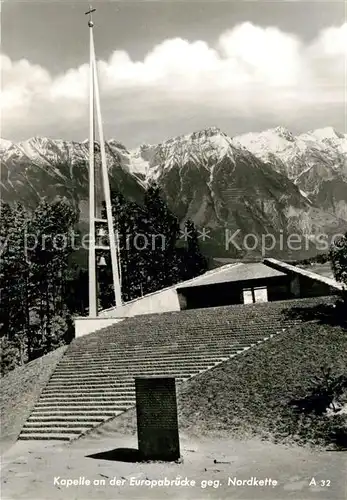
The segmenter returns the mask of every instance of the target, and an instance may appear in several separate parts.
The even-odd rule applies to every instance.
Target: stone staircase
[[[315,298],[258,304],[227,306],[167,313],[138,316],[126,319],[122,322],[74,340],[70,345],[40,397],[18,439],[67,440],[78,437],[86,431],[132,407],[135,403],[135,391],[134,376],[173,376],[180,383],[227,360],[276,334],[282,333],[286,329],[301,323],[301,319],[289,319],[285,312],[294,307],[309,307],[326,302],[332,298]]]

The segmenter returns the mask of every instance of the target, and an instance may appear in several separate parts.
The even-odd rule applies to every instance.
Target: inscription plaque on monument
[[[148,460],[158,460],[173,461],[180,458],[176,394],[175,378],[169,377],[141,377],[135,378],[136,396],[137,426],[139,451],[143,459]]]

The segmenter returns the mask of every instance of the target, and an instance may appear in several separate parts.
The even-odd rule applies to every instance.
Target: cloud
[[[315,107],[329,104],[340,105],[342,110],[345,100],[347,45],[347,23],[339,27],[330,27],[320,32],[310,44],[306,44],[294,34],[281,32],[277,27],[262,27],[247,23],[243,23],[221,34],[215,48],[200,40],[192,42],[179,38],[165,40],[150,51],[142,61],[133,61],[125,51],[114,51],[107,61],[97,61],[105,120],[111,129],[113,123],[130,125],[133,120],[139,121],[153,119],[165,121],[170,116],[201,112],[215,116],[228,113],[232,116],[254,116],[262,119],[267,116],[272,116],[282,123],[284,119],[300,119],[300,114],[314,112]],[[30,136],[38,132],[53,135],[62,129],[75,131],[84,129],[88,114],[88,65],[73,68],[56,77],[52,77],[47,70],[26,60],[11,61],[6,55],[2,55],[2,116],[3,130],[8,138],[19,133]]]

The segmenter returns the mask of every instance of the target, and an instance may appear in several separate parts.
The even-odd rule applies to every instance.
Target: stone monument
[[[135,377],[136,397],[137,425],[139,452],[142,459],[148,460],[177,461],[180,457],[177,409],[175,378],[171,377]]]

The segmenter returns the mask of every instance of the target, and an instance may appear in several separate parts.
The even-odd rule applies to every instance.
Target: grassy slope
[[[337,376],[347,371],[347,330],[338,327],[309,323],[270,340],[240,357],[215,369],[212,374],[205,374],[191,383],[189,387],[183,389],[180,397],[181,415],[181,426],[204,432],[228,430],[237,435],[270,435],[281,440],[285,439],[290,428],[290,437],[298,437],[295,413],[288,404],[294,399],[302,399],[310,393],[314,385],[314,377],[321,377],[323,367],[333,367]]]
[[[291,400],[307,396],[313,385],[313,377],[321,375],[322,367],[332,366],[336,375],[347,371],[347,330],[340,327],[315,323],[308,323],[278,336],[211,370],[196,377],[178,391],[179,420],[180,429],[196,435],[227,434],[232,437],[244,437],[257,436],[284,441],[310,442],[316,444],[321,444],[317,432],[309,433],[300,431],[295,412],[287,405]],[[131,410],[94,430],[91,434],[96,436],[117,431],[135,433],[137,428],[135,410]]]
[[[5,448],[13,443],[17,439],[22,427],[29,416],[36,402],[58,363],[64,354],[67,347],[65,346],[12,371],[0,380],[1,407],[1,440],[2,448]]]

